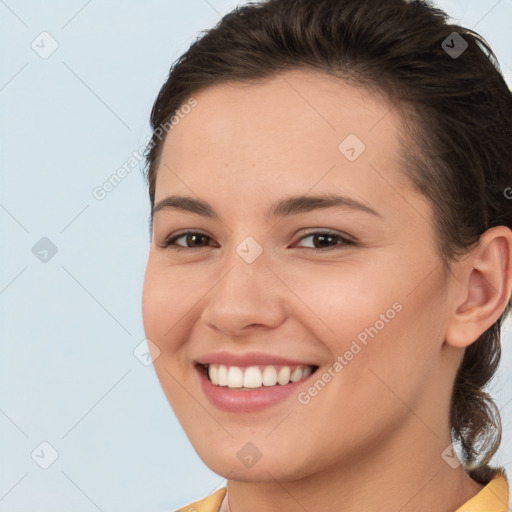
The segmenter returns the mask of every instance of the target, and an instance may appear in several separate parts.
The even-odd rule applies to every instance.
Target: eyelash
[[[343,248],[348,245],[357,245],[354,241],[343,236],[338,233],[327,230],[325,231],[319,231],[311,232],[299,239],[301,241],[312,236],[329,236],[334,237],[343,242],[343,243],[328,248],[300,247],[304,249],[312,249],[321,252],[325,252]],[[180,246],[175,243],[180,238],[190,235],[198,235],[210,239],[212,238],[203,233],[195,231],[185,231],[174,236],[166,238],[160,246],[160,247],[178,251],[186,249],[192,250],[204,248],[206,246],[198,247],[184,247]]]

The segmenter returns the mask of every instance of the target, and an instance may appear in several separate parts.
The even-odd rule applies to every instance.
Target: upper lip
[[[318,366],[310,362],[294,360],[275,355],[259,352],[234,353],[225,351],[220,351],[218,352],[208,353],[196,359],[197,363],[202,364],[223,364],[227,366],[252,366],[261,365],[308,366]]]

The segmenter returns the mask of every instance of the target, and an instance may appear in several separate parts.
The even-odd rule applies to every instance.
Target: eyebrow
[[[370,207],[355,199],[343,196],[332,194],[322,194],[318,195],[301,195],[289,197],[272,204],[265,214],[267,219],[294,215],[320,209],[340,207],[356,210],[371,214],[378,217],[382,217],[379,213]],[[153,208],[151,218],[157,211],[171,209],[184,211],[213,219],[220,219],[219,215],[211,205],[205,201],[191,197],[176,195],[171,195],[157,202]]]

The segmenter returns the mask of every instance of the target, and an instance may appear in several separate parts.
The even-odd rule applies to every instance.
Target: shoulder
[[[179,509],[175,512],[219,512],[220,507],[226,493],[227,488],[224,487],[204,498]]]
[[[495,477],[490,480],[480,492],[454,512],[457,512],[507,512],[508,510],[510,497],[508,480],[504,471],[499,471]]]
[[[508,508],[512,503],[512,498],[509,492],[509,485],[505,472],[501,472],[491,479],[480,492],[454,512],[506,512],[512,508]],[[175,512],[219,512],[223,500],[226,494],[227,487],[224,487],[204,498],[179,509]]]

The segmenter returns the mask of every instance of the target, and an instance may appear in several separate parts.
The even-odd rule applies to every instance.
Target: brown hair
[[[382,0],[267,0],[239,6],[223,17],[215,27],[203,33],[172,66],[168,78],[160,90],[151,113],[152,137],[146,151],[146,176],[148,180],[152,222],[157,167],[164,140],[173,117],[192,95],[214,84],[265,79],[293,69],[309,69],[328,74],[354,85],[362,85],[384,95],[401,114],[404,124],[402,164],[411,183],[431,201],[434,212],[437,247],[446,272],[451,262],[477,244],[481,234],[491,227],[502,225],[512,228],[512,208],[505,192],[512,183],[512,94],[502,76],[494,53],[482,37],[472,30],[449,23],[447,14],[424,1]],[[500,360],[500,333],[502,322],[512,308],[510,299],[500,319],[466,349],[455,379],[451,403],[451,437],[460,447],[464,467],[477,482],[485,483],[498,472],[488,464],[501,443],[501,422],[498,408],[484,388],[494,376]]]

